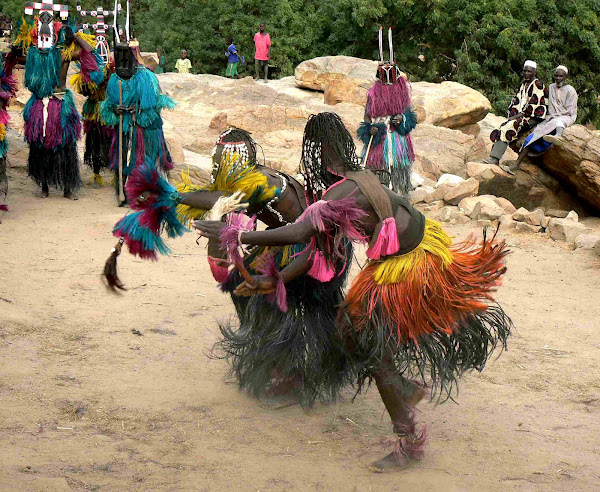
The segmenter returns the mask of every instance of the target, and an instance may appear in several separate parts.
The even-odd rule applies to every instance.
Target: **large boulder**
[[[297,85],[303,88],[325,92],[325,102],[329,104],[336,104],[340,102],[350,102],[362,105],[366,104],[366,94],[368,90],[375,81],[378,62],[364,59],[346,56],[324,56],[302,62],[296,68],[294,77]]]
[[[484,157],[485,151],[480,142],[472,136],[467,135],[459,131],[423,123],[418,125],[411,134],[414,146],[416,158],[415,168],[436,180],[442,175],[447,173],[456,175],[467,179],[466,163]]]
[[[563,135],[564,147],[554,146],[540,158],[541,165],[560,181],[573,189],[579,198],[584,201],[596,212],[600,212],[600,132],[589,130],[581,125],[574,125],[566,130]]]
[[[581,235],[590,233],[591,231],[588,227],[578,222],[565,218],[563,219],[553,218],[549,220],[548,228],[551,238],[557,241],[564,241],[572,243]]]
[[[158,56],[156,52],[141,52],[141,55],[144,66],[152,71],[154,71],[158,65],[159,61],[159,60]]]
[[[417,82],[412,84],[412,98],[414,106],[423,108],[425,115],[424,123],[451,128],[457,128],[477,123],[484,118],[492,108],[488,99],[481,93],[471,88],[455,82],[443,82],[439,84],[424,82]]]

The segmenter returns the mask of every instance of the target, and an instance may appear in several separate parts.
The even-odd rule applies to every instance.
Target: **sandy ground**
[[[124,211],[115,207],[112,189],[83,189],[77,202],[68,201],[58,193],[43,201],[34,196],[35,187],[21,169],[12,169],[9,200],[11,211],[0,226],[0,490],[329,490],[338,491],[399,490],[598,490],[600,486],[600,263],[592,255],[570,251],[544,237],[509,236],[513,251],[506,280],[497,297],[517,325],[508,350],[490,363],[484,372],[465,377],[457,403],[422,404],[419,419],[429,425],[431,440],[424,460],[406,471],[384,475],[369,473],[366,464],[384,454],[379,441],[390,434],[391,425],[375,390],[332,406],[318,405],[307,411],[297,407],[272,412],[262,409],[226,378],[227,363],[206,357],[217,336],[217,321],[234,313],[229,299],[218,291],[208,271],[204,248],[196,245],[193,233],[172,243],[173,255],[154,263],[136,260],[126,253],[120,257],[120,273],[130,290],[118,298],[106,292],[100,281],[101,268],[115,241],[109,230]],[[472,225],[448,228],[459,237],[475,230]]]

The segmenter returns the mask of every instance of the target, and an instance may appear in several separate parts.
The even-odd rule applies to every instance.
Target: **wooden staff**
[[[118,162],[119,184],[118,196],[120,205],[125,201],[125,197],[123,187],[123,121],[123,113],[121,112],[119,119],[119,158]],[[122,85],[122,81],[120,80],[118,81],[119,89],[119,105],[122,106],[123,102]]]
[[[371,135],[365,155],[365,156],[363,160],[363,165],[366,165],[371,146],[374,136],[375,135]]]

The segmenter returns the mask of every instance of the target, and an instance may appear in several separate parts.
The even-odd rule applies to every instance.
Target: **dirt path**
[[[115,207],[111,189],[83,189],[79,202],[69,202],[56,193],[44,201],[33,197],[34,186],[20,170],[12,169],[9,200],[10,210],[0,227],[0,490],[355,490],[597,490],[600,479],[600,296],[600,264],[588,254],[567,251],[544,237],[510,236],[512,250],[505,284],[497,297],[517,325],[508,350],[482,373],[465,377],[457,403],[421,405],[420,421],[429,424],[431,439],[424,462],[392,476],[371,474],[365,466],[383,453],[378,442],[390,432],[389,420],[375,390],[332,406],[319,405],[307,412],[297,407],[269,413],[224,380],[227,364],[205,356],[217,338],[217,321],[234,313],[229,299],[215,288],[205,260],[205,248],[196,246],[193,235],[171,242],[174,254],[155,263],[138,261],[126,253],[120,257],[120,272],[130,291],[117,298],[105,292],[98,275],[114,242],[108,231],[124,211]],[[475,229],[453,226],[450,231],[462,237]]]

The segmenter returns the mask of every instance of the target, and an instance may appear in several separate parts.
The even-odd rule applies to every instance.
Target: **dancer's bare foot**
[[[543,137],[544,142],[545,141],[551,143],[558,147],[563,147],[564,143],[561,137],[553,135],[547,135]]]
[[[381,473],[395,471],[399,471],[405,469],[411,465],[415,460],[408,457],[404,455],[399,458],[392,452],[383,458],[374,462],[369,465],[369,469],[373,472],[377,473]]]
[[[276,396],[267,396],[262,399],[259,404],[259,407],[270,410],[275,410],[292,406],[300,404],[300,400],[298,396],[294,393]]]
[[[63,196],[68,199],[73,200],[78,200],[78,196],[71,191],[69,190],[65,190]]]

